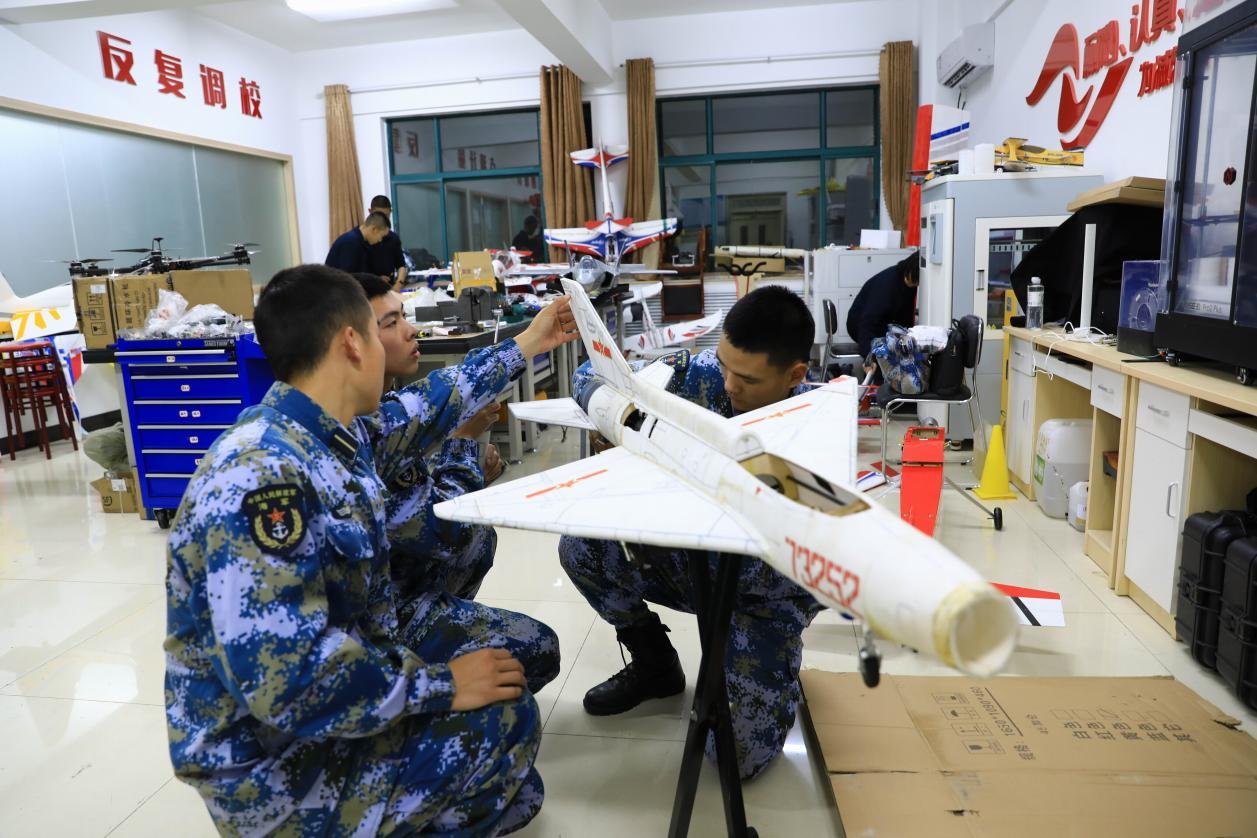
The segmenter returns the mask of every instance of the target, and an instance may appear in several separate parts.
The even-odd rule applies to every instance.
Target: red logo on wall
[[[1185,16],[1177,0],[1141,0],[1131,6],[1128,42],[1121,43],[1121,29],[1117,20],[1111,20],[1081,41],[1076,27],[1070,23],[1063,24],[1055,35],[1034,88],[1025,99],[1032,108],[1043,99],[1058,77],[1061,81],[1057,125],[1063,149],[1085,148],[1091,143],[1107,117],[1140,48],[1156,41],[1164,33],[1172,33]],[[1166,87],[1173,82],[1174,54],[1172,50],[1140,65],[1141,77],[1139,97]],[[1083,81],[1097,75],[1102,69],[1105,73],[1098,86],[1089,83],[1082,89]]]
[[[134,52],[129,48],[133,41],[103,31],[96,31],[101,58],[103,75],[109,80],[137,86],[134,72],[136,68]],[[186,99],[182,58],[158,49],[153,51],[158,94],[172,95],[180,99]],[[203,64],[199,64],[203,103],[207,106],[225,110],[228,106],[224,73],[219,69]],[[257,82],[241,76],[239,84],[241,115],[261,119],[261,90]]]

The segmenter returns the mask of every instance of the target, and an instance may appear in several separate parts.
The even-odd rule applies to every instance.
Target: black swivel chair
[[[860,356],[858,346],[852,342],[834,342],[834,335],[838,333],[839,327],[836,307],[832,301],[825,298],[822,302],[826,336],[824,348],[822,354],[820,372],[823,380],[827,380],[833,377],[830,372],[830,364],[840,359],[854,361],[856,378],[860,375],[860,365],[863,360]]]

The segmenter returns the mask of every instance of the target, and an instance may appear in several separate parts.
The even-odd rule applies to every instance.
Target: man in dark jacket
[[[382,213],[373,211],[365,219],[362,224],[339,236],[333,243],[325,259],[326,265],[349,273],[370,272],[370,248],[380,243],[390,232],[390,224],[387,216]]]
[[[861,356],[867,359],[876,338],[884,337],[891,324],[907,327],[914,325],[916,292],[919,281],[919,262],[917,253],[913,253],[901,262],[877,273],[864,284],[854,300],[847,316],[846,327],[851,339],[858,345]]]

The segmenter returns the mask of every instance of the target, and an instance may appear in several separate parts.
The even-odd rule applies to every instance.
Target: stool
[[[49,340],[0,344],[0,400],[3,404],[10,459],[16,459],[16,449],[23,436],[22,417],[27,410],[31,411],[40,446],[47,458],[51,459],[51,446],[48,439],[46,409],[55,408],[62,434],[70,439],[76,451],[78,446],[73,426],[72,406],[56,349]]]

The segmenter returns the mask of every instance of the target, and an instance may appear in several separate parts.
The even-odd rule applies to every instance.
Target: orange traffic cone
[[[997,424],[992,427],[991,437],[979,486],[973,491],[978,498],[985,500],[1011,499],[1016,497],[1010,485],[1001,425]]]

